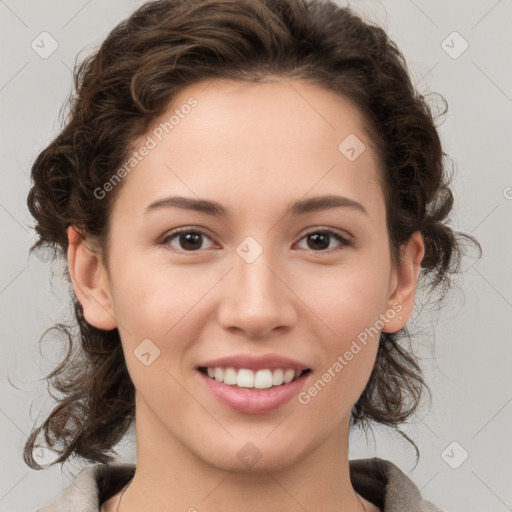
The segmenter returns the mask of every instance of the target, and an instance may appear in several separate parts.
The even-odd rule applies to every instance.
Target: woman
[[[48,244],[67,260],[79,333],[69,331],[70,351],[66,359],[49,377],[64,396],[44,424],[33,432],[25,448],[25,461],[37,469],[32,453],[39,431],[59,454],[58,463],[75,454],[92,462],[109,463],[112,449],[135,421],[138,464],[97,464],[83,470],[72,485],[42,511],[149,511],[313,510],[357,512],[438,510],[394,464],[380,459],[348,461],[349,429],[375,422],[396,428],[415,411],[425,384],[413,355],[402,346],[419,282],[443,290],[459,263],[462,239],[445,223],[454,202],[443,166],[441,144],[427,103],[412,87],[402,55],[381,29],[367,24],[349,10],[328,2],[285,0],[160,0],[144,5],[111,32],[97,53],[86,59],[76,72],[76,90],[67,124],[57,138],[35,159],[28,202],[40,238],[35,247]],[[70,350],[75,339],[81,349]]]

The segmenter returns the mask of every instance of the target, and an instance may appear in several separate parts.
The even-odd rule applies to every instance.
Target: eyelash
[[[332,249],[317,250],[309,249],[309,251],[317,254],[324,253],[331,254],[343,250],[343,248],[351,245],[351,242],[339,232],[331,228],[316,228],[303,234],[300,240],[301,240],[312,234],[327,234],[333,237],[339,241],[342,247],[337,249]],[[210,239],[212,238],[201,229],[190,227],[188,228],[179,228],[168,233],[159,243],[159,245],[168,246],[170,241],[180,235],[186,233],[192,233],[199,234]],[[200,250],[187,251],[182,249],[174,249],[178,252],[183,253],[191,253],[191,254],[200,252]]]

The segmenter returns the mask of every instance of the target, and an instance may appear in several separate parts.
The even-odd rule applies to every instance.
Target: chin
[[[251,436],[246,436],[247,441],[238,441],[242,438],[232,439],[224,446],[219,446],[218,439],[211,442],[215,444],[215,450],[206,454],[201,452],[197,455],[207,464],[218,469],[229,472],[253,474],[282,470],[292,465],[304,456],[302,452],[305,448],[299,443],[286,443],[281,439],[277,438],[271,442],[264,439],[255,439],[251,442]],[[301,451],[293,450],[293,446],[299,446],[303,449]]]

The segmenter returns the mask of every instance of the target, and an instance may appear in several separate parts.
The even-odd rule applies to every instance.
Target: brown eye
[[[349,241],[337,232],[329,229],[313,231],[306,234],[301,240],[306,240],[307,249],[320,252],[326,252],[331,249],[338,250],[343,247],[349,245]],[[335,249],[337,245],[339,249]]]
[[[179,230],[181,231],[176,231],[170,234],[164,239],[162,243],[170,246],[178,251],[190,252],[194,252],[205,247],[202,246],[206,239],[210,240],[210,238],[203,232],[195,230]]]
[[[329,248],[331,235],[324,233],[315,233],[307,235],[308,243],[308,247],[313,250],[323,250]]]

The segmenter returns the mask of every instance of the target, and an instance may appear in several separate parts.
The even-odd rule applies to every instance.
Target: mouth
[[[278,410],[300,393],[307,384],[312,370],[299,364],[300,368],[266,368],[262,367],[253,369],[217,366],[203,366],[197,367],[197,374],[208,390],[212,397],[224,406],[238,413],[251,415],[268,414]]]
[[[248,390],[262,390],[281,387],[291,383],[310,373],[312,369],[274,368],[268,368],[256,370],[252,370],[247,368],[221,367],[208,367],[200,366],[197,370],[212,380],[234,388],[242,388]]]

